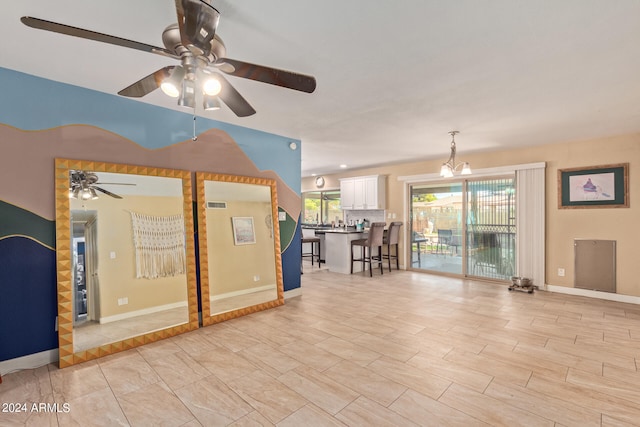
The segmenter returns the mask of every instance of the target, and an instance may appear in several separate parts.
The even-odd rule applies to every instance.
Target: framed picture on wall
[[[256,240],[253,217],[232,217],[233,232],[234,240],[234,245],[240,245],[255,244]]]
[[[562,209],[583,208],[629,208],[628,163],[615,164],[591,167],[583,167],[558,170],[558,207]]]

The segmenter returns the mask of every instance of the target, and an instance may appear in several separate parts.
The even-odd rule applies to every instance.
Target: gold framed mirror
[[[203,325],[209,325],[284,304],[283,277],[282,271],[276,181],[272,179],[197,172],[196,177],[198,208],[200,270]]]
[[[189,171],[69,159],[55,159],[56,244],[58,311],[59,364],[61,368],[156,341],[198,328],[196,271],[191,175]]]

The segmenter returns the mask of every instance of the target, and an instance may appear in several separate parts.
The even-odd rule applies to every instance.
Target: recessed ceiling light
[[[347,165],[346,164],[342,164],[338,167],[343,168],[347,168]]]

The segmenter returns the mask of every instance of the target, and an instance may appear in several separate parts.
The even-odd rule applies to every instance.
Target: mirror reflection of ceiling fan
[[[227,58],[225,45],[216,33],[220,13],[210,4],[211,0],[175,0],[178,22],[167,27],[161,35],[165,49],[139,42],[28,16],[21,17],[21,21],[26,25],[34,28],[139,50],[164,56],[180,61],[179,65],[164,67],[121,90],[118,94],[129,97],[142,97],[160,87],[165,94],[177,98],[179,105],[195,109],[197,97],[202,99],[204,110],[214,110],[220,108],[219,98],[239,117],[250,116],[256,112],[253,108],[231,84],[225,79],[221,73],[279,86],[312,94],[316,87],[316,79],[311,76],[254,64]]]
[[[103,193],[117,199],[122,199],[123,197],[117,194],[111,192],[99,186],[100,185],[129,185],[134,186],[137,184],[125,183],[105,183],[99,182],[99,179],[96,173],[88,171],[76,170],[70,170],[70,178],[69,197],[81,200],[94,200],[99,198],[96,191]]]

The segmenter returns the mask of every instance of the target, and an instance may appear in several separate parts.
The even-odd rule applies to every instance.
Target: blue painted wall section
[[[6,360],[55,348],[58,346],[55,328],[55,319],[57,315],[57,303],[55,257],[54,251],[29,238],[21,237],[11,237],[0,240],[0,322],[0,360]]]
[[[3,94],[0,100],[0,122],[25,130],[39,130],[74,124],[89,124],[113,132],[149,149],[161,148],[191,139],[193,132],[193,115],[146,104],[128,98],[107,94],[70,85],[39,78],[0,67],[0,85]],[[289,143],[293,141],[300,147],[299,140],[199,117],[196,121],[196,132],[201,133],[210,129],[221,129],[231,136],[258,168],[275,171],[291,189],[299,193],[301,184],[300,149],[290,150]],[[16,107],[16,102],[23,104]]]
[[[19,129],[36,131],[68,125],[81,124],[96,126],[124,137],[146,148],[153,149],[165,147],[190,139],[193,131],[193,115],[153,106],[125,98],[39,78],[0,67],[0,123]],[[34,227],[24,227],[15,221],[15,213],[20,211],[5,194],[0,194],[0,201],[5,213],[4,235],[0,235],[0,361],[57,348],[57,335],[54,328],[57,311],[55,252],[49,244],[50,236],[54,236],[54,223],[26,210],[21,217],[29,220]],[[291,150],[288,145],[293,141],[300,145],[298,140],[203,118],[197,118],[197,134],[212,129],[221,129],[228,133],[259,169],[274,171],[295,193],[300,194],[300,149]],[[295,229],[293,240],[282,253],[285,291],[300,287],[300,227],[288,217]],[[11,179],[2,175],[0,179]],[[121,163],[128,163],[124,157]]]

